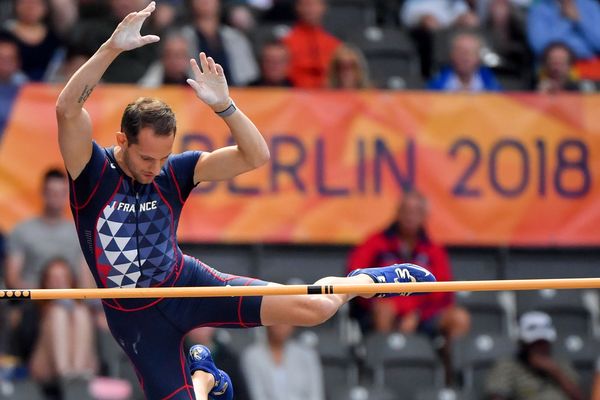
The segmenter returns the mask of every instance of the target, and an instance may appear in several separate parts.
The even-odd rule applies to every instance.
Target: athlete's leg
[[[262,301],[261,314],[262,325],[289,324],[300,326],[312,326],[320,324],[332,317],[339,309],[343,305],[356,296],[348,294],[333,294],[329,295],[297,295],[275,296],[264,296]],[[374,283],[370,277],[363,274],[350,277],[328,277],[318,280],[314,285],[357,284],[365,284]],[[275,285],[273,282],[268,285]]]
[[[192,374],[192,379],[194,390],[196,400],[208,400],[208,396],[210,392],[214,386],[214,377],[209,373],[202,371],[198,370]]]
[[[358,295],[342,294],[331,294],[333,295],[291,296],[264,296],[260,312],[262,325],[287,324],[302,326],[312,326],[320,324],[332,317],[342,305]],[[385,267],[360,269],[352,271],[348,277],[328,277],[315,282],[315,285],[360,284],[396,283],[409,282],[435,281],[435,277],[428,270],[413,264],[397,264]],[[361,297],[371,297],[374,295],[365,295]]]
[[[210,400],[233,400],[234,391],[232,383],[227,373],[219,369],[215,364],[212,358],[210,351],[206,346],[200,345],[195,345],[190,348],[188,356],[188,363],[193,383],[196,400],[207,400],[210,395]]]

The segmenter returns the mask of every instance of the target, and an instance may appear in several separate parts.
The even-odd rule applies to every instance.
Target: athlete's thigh
[[[211,326],[231,328],[247,328],[261,325],[261,311],[262,296],[232,296],[230,297],[207,297],[174,299],[161,303],[160,307],[169,315],[180,329],[186,332],[201,326]],[[222,273],[195,259],[186,256],[184,263],[185,276],[179,279],[178,286],[233,286],[266,285],[267,283],[257,279],[226,274]]]
[[[176,400],[189,399],[194,399],[191,378],[182,349],[183,333],[173,325],[155,305],[143,310],[126,312],[105,307],[107,318],[111,332],[116,340],[127,355],[135,370],[147,400],[159,400],[167,398]]]

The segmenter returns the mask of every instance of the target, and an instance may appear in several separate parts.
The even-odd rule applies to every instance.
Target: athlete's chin
[[[136,180],[140,183],[143,184],[147,184],[151,183],[154,179],[155,176],[153,175],[149,175],[143,174],[139,176],[138,176]]]

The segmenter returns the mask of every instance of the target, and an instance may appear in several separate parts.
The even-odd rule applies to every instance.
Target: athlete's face
[[[128,171],[127,171],[134,179],[140,183],[145,184],[151,183],[154,178],[159,174],[162,167],[171,153],[175,136],[174,134],[166,135],[156,135],[151,127],[147,127],[140,130],[137,143],[129,144],[124,134],[118,135],[117,139],[123,151],[123,160]],[[125,142],[121,143],[122,139]]]

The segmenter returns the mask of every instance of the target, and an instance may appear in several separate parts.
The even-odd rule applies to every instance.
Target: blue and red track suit
[[[194,185],[194,170],[201,153],[192,151],[170,156],[157,177],[150,184],[141,184],[124,174],[116,162],[112,148],[102,148],[94,142],[91,158],[79,176],[74,180],[70,179],[71,206],[82,250],[98,287],[117,288],[172,286],[212,286],[265,285],[263,281],[220,273],[199,261],[182,253],[177,243],[176,233],[181,210]],[[194,399],[193,388],[186,364],[182,343],[187,332],[200,326],[216,326],[232,328],[253,327],[261,324],[260,315],[261,297],[225,297],[221,298],[149,299],[111,299],[103,302],[110,329],[114,337],[127,354],[135,367],[141,384],[148,399]]]

